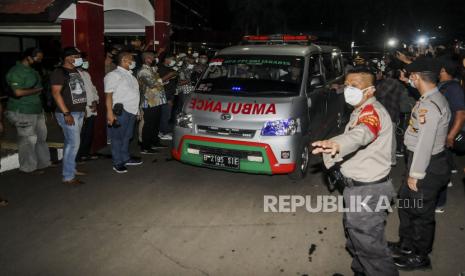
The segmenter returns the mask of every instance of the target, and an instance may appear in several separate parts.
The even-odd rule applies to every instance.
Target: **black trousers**
[[[390,179],[388,182],[365,186],[345,187],[343,194],[345,207],[349,208],[354,205],[352,201],[357,204],[356,196],[363,199],[370,197],[366,204],[374,212],[369,212],[360,207],[360,211],[356,210],[352,210],[344,213],[343,218],[344,229],[346,234],[347,240],[346,246],[353,258],[351,267],[354,272],[362,272],[368,276],[397,276],[399,275],[390,252],[388,248],[384,233],[387,216],[387,210],[376,210],[380,200],[384,200],[384,203],[389,203],[395,194],[394,188]]]
[[[429,165],[426,171],[426,175],[424,179],[418,180],[417,186],[418,190],[417,192],[410,190],[406,182],[401,185],[399,192],[399,207],[398,211],[400,220],[399,233],[400,239],[405,246],[412,249],[417,254],[425,256],[431,252],[434,239],[435,229],[435,209],[439,191],[446,186],[450,178],[450,167],[447,154],[445,151],[432,157]],[[413,153],[409,152],[407,176],[408,175],[413,157]]]
[[[144,124],[142,130],[142,149],[150,149],[154,145],[158,144],[159,140],[158,135],[160,126],[162,110],[162,106],[160,106],[145,108],[143,110],[144,115],[143,116],[144,120]]]
[[[95,121],[96,117],[97,116],[91,116],[89,117],[84,119],[83,128],[82,126],[81,133],[81,138],[80,147],[77,155],[77,159],[90,154],[93,138]]]

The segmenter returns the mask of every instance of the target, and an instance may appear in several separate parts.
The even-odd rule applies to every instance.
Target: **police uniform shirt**
[[[405,134],[404,143],[409,151],[413,152],[413,158],[409,174],[409,176],[418,179],[423,179],[426,174],[426,170],[430,162],[431,156],[442,152],[445,148],[446,141],[451,114],[448,103],[445,97],[436,88],[424,94],[417,102],[412,111],[408,129]]]
[[[360,107],[354,110],[351,115],[350,120],[343,134],[330,139],[340,145],[340,150],[338,154],[333,157],[329,154],[324,154],[323,159],[326,167],[330,168],[337,162],[343,161],[341,165],[341,171],[344,176],[360,182],[371,182],[379,180],[387,176],[390,172],[392,155],[391,156],[393,137],[393,127],[390,116],[386,109],[374,97],[369,99]],[[353,156],[347,156],[353,153]]]

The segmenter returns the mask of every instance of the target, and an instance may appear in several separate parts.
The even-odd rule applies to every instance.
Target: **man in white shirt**
[[[87,101],[85,117],[83,126],[81,132],[81,141],[80,146],[77,157],[77,161],[84,161],[88,159],[95,159],[90,154],[93,138],[94,129],[95,121],[97,114],[97,105],[99,101],[99,98],[97,90],[95,86],[92,82],[90,74],[88,73],[89,63],[88,61],[84,59],[82,66],[77,69],[83,81],[86,92]]]
[[[140,99],[139,86],[137,80],[133,75],[131,70],[135,68],[136,64],[131,53],[127,52],[120,52],[117,59],[118,64],[117,68],[106,75],[104,80],[106,99],[108,133],[110,137],[111,141],[113,168],[117,173],[127,173],[127,166],[141,165],[143,161],[131,159],[129,152],[129,144],[132,137],[137,114],[139,113],[139,105]]]

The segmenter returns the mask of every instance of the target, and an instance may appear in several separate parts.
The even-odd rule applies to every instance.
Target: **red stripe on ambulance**
[[[191,100],[189,107],[190,109],[195,110],[212,112],[225,113],[239,114],[250,115],[261,115],[276,114],[276,108],[274,103],[269,104],[261,103],[262,104],[254,103],[231,103],[223,104],[222,102],[210,100],[196,99],[195,98]]]

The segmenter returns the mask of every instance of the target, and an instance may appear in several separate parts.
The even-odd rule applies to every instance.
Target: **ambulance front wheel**
[[[310,154],[310,149],[308,144],[309,140],[308,138],[304,138],[301,145],[299,154],[298,155],[296,161],[296,166],[294,172],[293,172],[288,175],[291,180],[300,180],[305,178],[307,174],[309,166]]]

